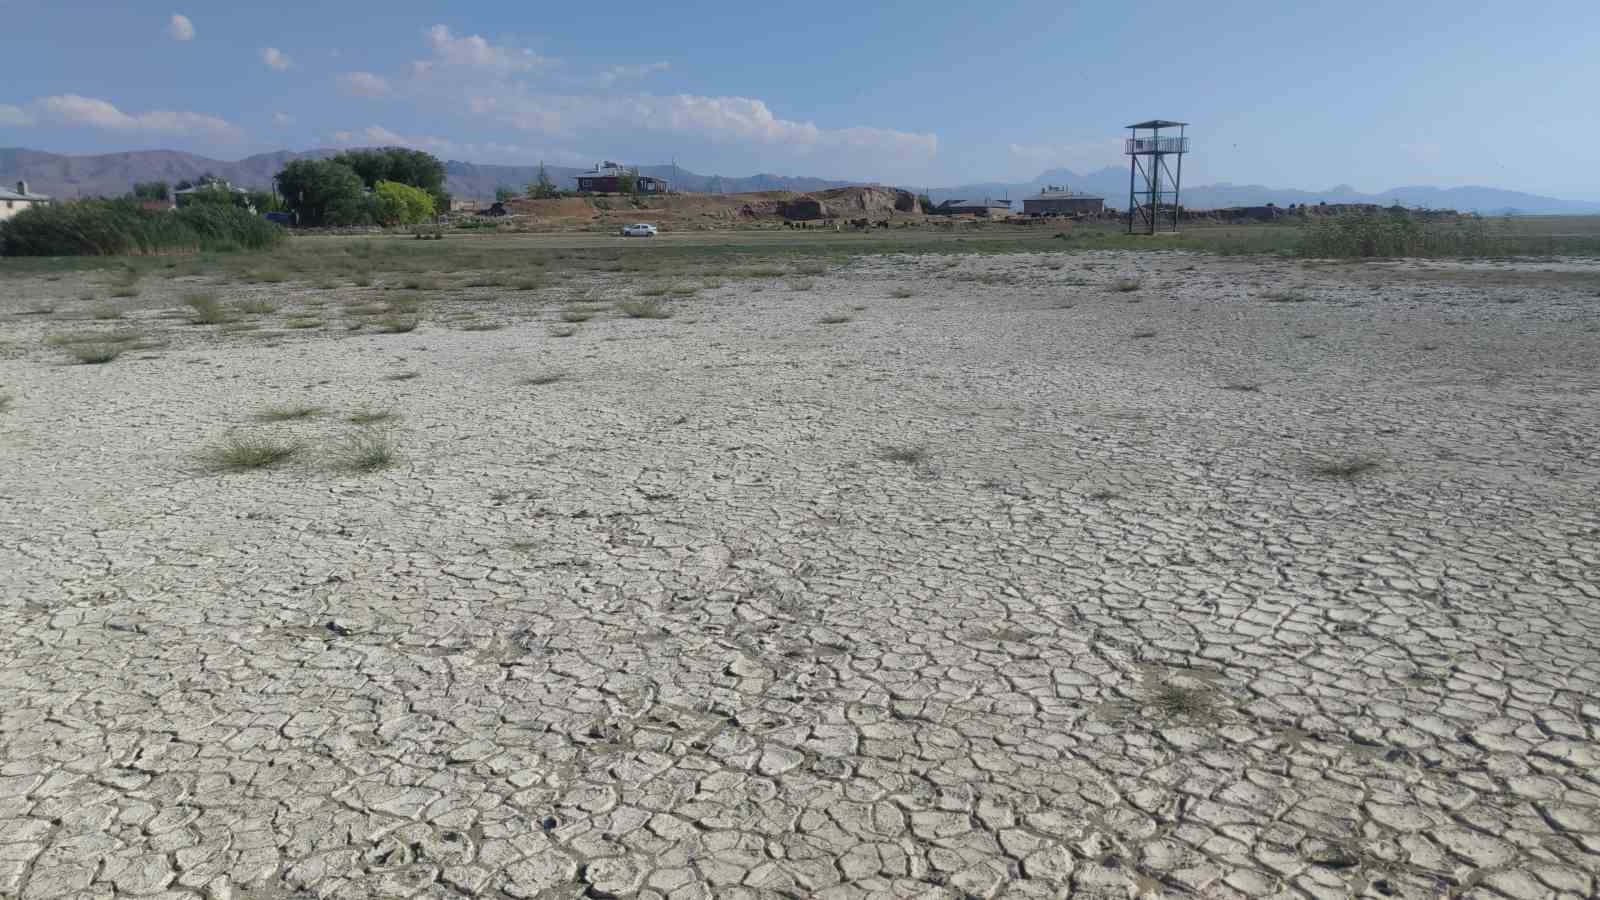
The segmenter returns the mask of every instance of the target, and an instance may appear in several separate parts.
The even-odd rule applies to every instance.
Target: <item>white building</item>
[[[46,205],[51,202],[51,198],[46,195],[30,193],[26,182],[18,181],[15,191],[0,188],[0,220],[8,219],[19,212],[35,204]]]

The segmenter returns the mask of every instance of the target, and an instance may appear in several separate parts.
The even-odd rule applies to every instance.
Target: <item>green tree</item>
[[[392,181],[379,181],[372,192],[380,204],[380,224],[389,225],[417,224],[425,221],[434,214],[434,198],[428,193],[418,188]]]
[[[632,194],[636,192],[638,180],[637,173],[629,170],[622,170],[617,177],[618,192],[624,194]]]
[[[379,181],[392,181],[421,189],[434,196],[436,208],[449,209],[449,194],[443,189],[446,176],[445,166],[439,159],[425,152],[398,147],[346,151],[329,160],[346,166],[356,173],[368,189],[374,188]]]
[[[245,195],[239,195],[245,198],[248,206],[252,207],[259,213],[282,211],[282,204],[280,199],[270,191],[262,190],[251,190]]]
[[[171,195],[171,187],[166,181],[136,182],[133,186],[132,193],[135,198],[141,200],[153,200],[162,201],[169,200]]]
[[[348,219],[370,213],[370,205],[362,204],[363,186],[361,178],[348,166],[329,160],[296,160],[287,164],[275,178],[286,209],[296,214],[298,224],[308,226],[352,223]]]
[[[496,188],[495,197],[497,202],[503,203],[510,200],[517,199],[520,195],[512,186],[502,185]]]
[[[527,186],[528,195],[535,198],[544,199],[556,196],[558,191],[556,186],[548,174],[543,162],[541,161],[535,181]]]

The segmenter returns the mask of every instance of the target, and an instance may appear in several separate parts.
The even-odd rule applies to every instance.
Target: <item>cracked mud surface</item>
[[[170,325],[163,346],[99,366],[66,365],[41,339],[64,326],[16,313],[43,297],[71,307],[76,284],[29,279],[1,307],[0,388],[15,398],[0,415],[0,894],[9,897],[1378,897],[1593,898],[1600,869],[1600,304],[1590,264],[1428,265],[1305,268],[1284,262],[1108,253],[1065,257],[860,259],[795,291],[782,279],[736,281],[677,302],[668,321],[601,315],[567,339],[549,334],[555,308],[484,302],[508,327],[469,333],[428,321],[412,334],[222,336]],[[399,464],[371,475],[337,471],[320,455],[348,433],[350,412],[390,407]],[[309,449],[279,468],[231,475],[204,471],[194,457],[228,430],[296,437]],[[251,416],[278,402],[320,405],[318,417],[265,425]],[[1345,478],[1318,468],[1352,458],[1377,464]],[[626,293],[628,275],[595,275],[593,289]],[[1304,302],[1269,302],[1263,292],[1288,283]],[[145,299],[180,294],[152,276]]]

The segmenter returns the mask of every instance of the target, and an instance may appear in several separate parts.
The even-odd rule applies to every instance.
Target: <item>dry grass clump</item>
[[[391,374],[383,377],[385,380],[396,381],[402,381],[414,379],[422,375],[418,372],[413,371]]]
[[[348,439],[336,452],[336,458],[340,468],[356,472],[372,472],[387,468],[398,460],[399,454],[388,434],[373,430],[367,430]]]
[[[75,358],[79,364],[94,365],[109,363],[118,358],[126,349],[124,345],[113,343],[75,343],[66,347],[66,352]]]
[[[398,413],[391,410],[361,410],[350,415],[348,421],[353,424],[365,426],[391,421],[398,418]]]
[[[626,317],[641,319],[663,319],[670,318],[672,314],[661,302],[652,298],[634,298],[622,301],[619,307]]]
[[[458,330],[472,332],[483,332],[499,330],[505,327],[504,323],[496,322],[469,322],[457,326]]]
[[[513,285],[513,289],[517,291],[533,291],[542,287],[542,281],[537,278],[529,277],[516,280]]]
[[[280,404],[266,407],[255,415],[258,420],[266,422],[279,422],[301,420],[314,417],[320,414],[323,410],[320,406],[304,404]]]
[[[288,319],[285,323],[285,327],[292,329],[308,329],[320,327],[324,322],[319,318],[310,316],[298,316]]]
[[[828,325],[844,324],[852,321],[853,317],[847,313],[841,312],[837,312],[826,315],[819,320],[819,324]]]
[[[1158,332],[1154,330],[1143,330],[1132,333],[1131,337],[1138,339],[1147,339],[1157,337]]]
[[[888,461],[910,465],[925,463],[932,455],[925,445],[887,445],[879,449],[878,458]]]
[[[1118,292],[1128,293],[1137,291],[1142,288],[1142,281],[1137,278],[1122,277],[1117,279],[1113,284],[1113,289]]]
[[[424,304],[424,298],[416,294],[399,294],[385,300],[385,304],[389,310],[398,313],[412,314],[420,311]]]
[[[552,384],[566,379],[570,376],[563,372],[548,372],[525,377],[519,380],[519,383],[526,386],[538,386]]]
[[[560,326],[553,326],[548,329],[548,332],[551,336],[559,338],[568,338],[574,336],[578,330],[575,326],[566,325]]]
[[[281,441],[270,437],[255,437],[230,435],[202,453],[200,458],[211,467],[221,471],[237,472],[267,468],[281,463],[293,457],[301,451],[302,445],[296,442]]]
[[[437,282],[431,278],[419,276],[411,276],[402,281],[402,286],[411,290],[437,290],[438,286]]]
[[[1312,474],[1324,477],[1342,479],[1353,479],[1361,475],[1381,468],[1381,460],[1373,455],[1354,454],[1314,463],[1311,467]]]
[[[890,291],[890,297],[897,299],[907,299],[915,296],[915,291],[911,288],[902,286],[894,288]]]
[[[1212,714],[1214,707],[1214,698],[1209,691],[1199,688],[1190,688],[1166,682],[1159,685],[1148,694],[1147,703],[1167,716],[1182,716],[1190,718],[1206,718]]]
[[[259,298],[239,301],[233,305],[239,312],[247,314],[258,315],[271,314],[278,309],[278,305],[269,300]]]
[[[574,323],[580,323],[588,321],[595,317],[596,313],[592,310],[579,308],[569,308],[561,311],[559,317],[563,322]]]
[[[788,284],[789,291],[804,292],[813,290],[815,286],[815,282],[808,278],[792,279]]]
[[[209,324],[218,324],[228,321],[230,317],[228,312],[214,294],[206,293],[194,293],[185,298],[184,304],[189,307],[188,321],[192,324],[204,325]]]
[[[90,311],[91,318],[98,320],[115,320],[123,317],[123,310],[112,304],[104,304],[93,307]]]
[[[378,321],[375,326],[379,332],[395,334],[402,333],[408,333],[415,330],[421,323],[415,318],[411,317],[389,316]]]
[[[818,263],[806,263],[795,267],[796,274],[807,276],[821,276],[828,273],[829,268],[826,264]]]

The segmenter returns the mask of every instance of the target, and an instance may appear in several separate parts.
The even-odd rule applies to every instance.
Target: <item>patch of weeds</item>
[[[923,445],[888,445],[879,449],[878,454],[879,458],[887,461],[911,465],[917,465],[925,463],[931,458],[931,452]]]
[[[67,352],[76,359],[79,364],[94,365],[109,363],[118,358],[126,350],[123,345],[112,343],[75,343],[67,347]]]
[[[288,275],[284,271],[276,269],[264,269],[253,273],[252,280],[262,283],[269,283],[273,284],[282,283],[288,280]]]
[[[1154,330],[1143,330],[1132,333],[1131,337],[1137,339],[1147,339],[1157,337],[1158,332]]]
[[[796,292],[805,292],[813,290],[815,286],[815,282],[808,278],[792,279],[788,284],[788,290]]]
[[[362,410],[351,414],[348,418],[349,422],[357,425],[368,426],[390,421],[398,418],[398,413],[391,410]]]
[[[352,279],[354,285],[362,287],[370,287],[373,283],[373,275],[369,272],[363,272],[355,275]]]
[[[521,291],[533,291],[538,289],[542,286],[542,282],[536,278],[522,278],[514,282],[513,286],[514,290]]]
[[[906,287],[895,287],[890,292],[890,297],[897,299],[907,299],[915,296],[915,292],[912,288]]]
[[[189,307],[188,321],[192,324],[202,325],[219,324],[227,321],[230,317],[228,312],[214,294],[206,293],[194,293],[185,298],[185,305]]]
[[[1115,291],[1123,293],[1129,293],[1138,291],[1143,287],[1141,279],[1124,277],[1125,278],[1118,278],[1112,285]]]
[[[828,325],[834,325],[847,323],[852,321],[853,317],[846,313],[840,312],[827,315],[818,320],[819,324]]]
[[[279,422],[301,420],[315,417],[321,413],[322,408],[316,405],[298,404],[281,404],[266,407],[256,414],[256,419],[265,422]]]
[[[302,445],[296,442],[281,441],[270,437],[251,437],[231,435],[201,454],[201,459],[214,469],[233,472],[254,470],[270,467],[289,460],[301,451]]]
[[[499,286],[500,280],[496,277],[492,275],[473,279],[466,282],[464,286],[468,288],[491,288]]]
[[[1301,303],[1308,302],[1311,298],[1300,291],[1286,290],[1274,290],[1262,293],[1262,297],[1269,302],[1276,303]]]
[[[807,263],[795,267],[796,274],[807,276],[822,276],[827,274],[829,270],[828,265],[817,263]]]
[[[274,313],[278,308],[277,304],[265,299],[249,299],[236,302],[233,307],[243,314],[262,315]]]
[[[1322,477],[1344,479],[1353,479],[1361,475],[1381,468],[1381,460],[1373,455],[1346,455],[1345,456],[1315,463],[1310,468],[1311,473]]]
[[[1198,688],[1188,688],[1168,682],[1164,682],[1153,689],[1147,697],[1147,703],[1168,716],[1180,716],[1197,719],[1210,717],[1214,709],[1214,698],[1209,690]]]
[[[565,380],[569,377],[566,373],[560,372],[549,372],[525,377],[519,380],[519,383],[526,386],[538,386],[551,384]]]
[[[767,266],[758,266],[744,270],[742,274],[745,274],[751,277],[763,277],[767,278],[780,277],[788,273],[782,268]]]
[[[424,304],[424,298],[416,294],[400,294],[386,300],[385,304],[389,310],[398,313],[410,314],[418,312]]]
[[[393,374],[384,376],[384,380],[397,381],[402,381],[414,379],[420,377],[421,373],[413,371]]]
[[[578,330],[575,326],[566,325],[560,326],[552,326],[548,329],[548,333],[553,337],[562,338],[568,338],[574,336]]]
[[[320,327],[323,323],[321,319],[313,317],[292,317],[285,322],[285,327],[293,329],[308,329]]]
[[[92,308],[90,311],[91,318],[98,320],[114,320],[123,318],[123,311],[117,306],[110,304],[104,304]]]
[[[570,323],[580,323],[588,321],[596,315],[592,310],[573,308],[569,308],[562,311],[558,316],[562,321]]]
[[[1259,392],[1261,388],[1265,385],[1265,382],[1246,380],[1230,380],[1220,385],[1221,389],[1226,390],[1239,392],[1254,393]]]
[[[390,316],[377,321],[376,327],[379,332],[392,334],[407,333],[415,330],[420,324],[417,318]]]
[[[389,436],[381,431],[369,430],[351,437],[336,452],[336,458],[340,468],[357,472],[370,472],[388,468],[398,460],[398,452]]]
[[[434,279],[420,276],[414,276],[406,278],[402,283],[402,286],[410,290],[424,290],[429,291],[438,289],[438,284]]]
[[[673,314],[660,301],[650,298],[635,298],[622,301],[620,308],[624,315],[630,318],[647,319],[667,319]]]
[[[505,327],[503,323],[495,322],[477,322],[459,325],[458,330],[472,332],[483,332],[499,330]]]

